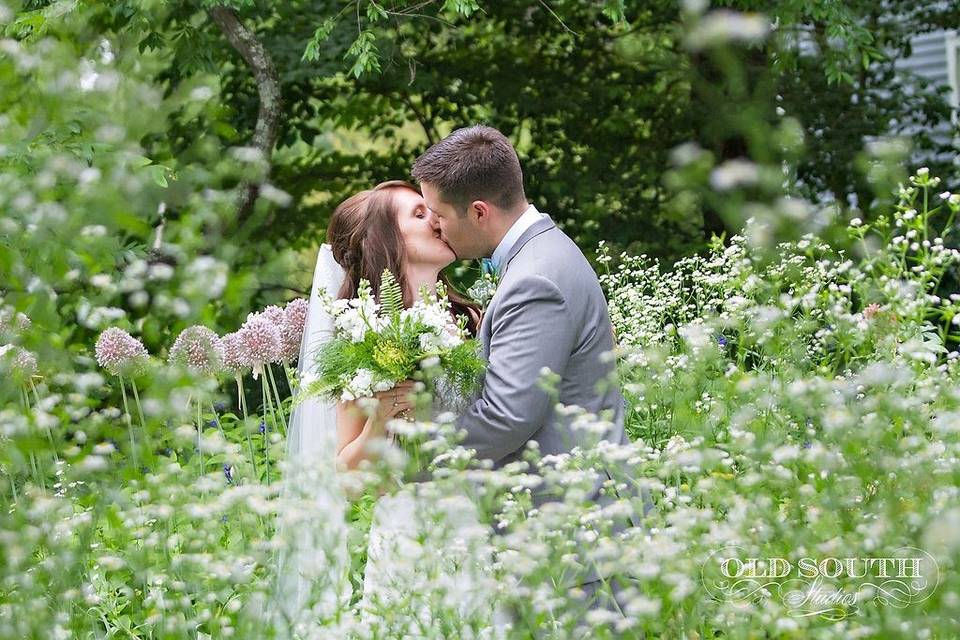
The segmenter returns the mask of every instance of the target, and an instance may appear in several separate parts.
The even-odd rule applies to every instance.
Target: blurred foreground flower
[[[768,18],[758,13],[743,13],[720,8],[705,15],[689,33],[686,38],[686,43],[689,49],[696,51],[724,44],[735,43],[751,45],[761,42],[768,36],[772,28]]]
[[[30,328],[32,323],[29,317],[22,313],[13,311],[11,308],[0,309],[0,333],[9,330],[14,330],[18,332],[23,332]]]
[[[11,375],[14,380],[25,385],[37,372],[38,366],[36,355],[31,352],[20,347],[8,344],[0,346],[0,358],[9,362],[9,370]]]

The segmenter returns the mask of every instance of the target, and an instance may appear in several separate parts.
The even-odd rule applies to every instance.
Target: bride
[[[490,577],[477,560],[484,556],[489,529],[479,523],[473,503],[465,496],[439,495],[427,483],[406,485],[393,494],[380,497],[374,507],[360,607],[362,623],[374,637],[429,636],[444,637],[450,630],[440,628],[452,619],[463,625],[456,635],[478,637],[490,632]],[[285,490],[288,495],[308,496],[309,505],[323,515],[323,521],[283,522],[293,534],[293,549],[281,570],[281,605],[302,636],[309,636],[308,627],[337,616],[350,601],[349,558],[346,549],[345,503],[336,480],[372,459],[390,437],[386,424],[411,410],[413,383],[409,380],[377,395],[376,409],[366,412],[354,402],[331,403],[312,399],[302,402],[292,414],[288,447],[288,465],[301,471],[291,474]],[[380,274],[388,268],[402,285],[405,307],[413,306],[424,287],[433,294],[439,281],[445,285],[452,313],[465,317],[468,331],[475,336],[480,322],[479,307],[457,292],[440,272],[457,257],[440,236],[439,228],[417,189],[404,181],[389,181],[352,196],[337,207],[328,225],[327,242],[320,250],[299,362],[300,379],[307,382],[316,371],[312,355],[332,332],[332,322],[321,301],[322,294],[341,299],[355,298],[361,278],[369,281],[375,298],[379,293]],[[434,398],[434,415],[456,408],[464,399]],[[318,476],[317,469],[327,469],[326,477]]]
[[[466,316],[468,331],[475,336],[479,325],[479,307],[458,293],[440,272],[455,259],[455,254],[443,240],[421,195],[413,186],[401,181],[389,181],[355,195],[343,202],[334,212],[328,226],[328,240],[334,259],[347,272],[336,297],[342,299],[355,299],[360,279],[368,280],[375,298],[379,296],[380,276],[386,268],[393,272],[403,291],[405,307],[412,306],[424,288],[435,295],[437,283],[443,281],[454,313]],[[337,408],[337,459],[339,466],[353,470],[363,458],[370,440],[385,436],[384,426],[386,421],[412,408],[409,398],[413,383],[409,381],[377,395],[380,409],[370,418],[353,403],[340,403]]]

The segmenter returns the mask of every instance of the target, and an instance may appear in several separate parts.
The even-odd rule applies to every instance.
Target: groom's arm
[[[565,299],[555,284],[541,276],[531,276],[512,283],[509,289],[498,291],[496,308],[493,312],[487,369],[481,395],[458,421],[458,426],[468,431],[463,446],[476,450],[478,458],[496,461],[522,447],[538,429],[547,423],[553,408],[553,399],[538,385],[544,366],[558,374],[563,374],[574,346],[575,328]]]

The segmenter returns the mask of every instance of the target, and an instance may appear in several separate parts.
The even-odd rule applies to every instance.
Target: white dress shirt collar
[[[533,204],[530,204],[525,211],[513,224],[502,239],[493,253],[491,258],[494,268],[498,271],[502,268],[503,264],[513,246],[527,229],[539,220],[546,216],[539,212]]]

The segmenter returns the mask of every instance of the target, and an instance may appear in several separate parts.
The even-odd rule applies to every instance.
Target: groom
[[[626,443],[623,400],[617,384],[597,385],[612,378],[615,364],[602,355],[614,349],[614,337],[607,305],[595,272],[575,243],[525,197],[519,157],[509,140],[497,130],[484,125],[458,129],[417,158],[411,173],[419,183],[435,228],[460,259],[489,258],[499,282],[478,331],[488,365],[481,394],[459,419],[458,426],[468,432],[463,447],[475,449],[478,458],[492,460],[497,468],[520,458],[529,441],[537,442],[541,455],[566,453],[585,440],[554,413],[554,404],[575,405],[608,418],[613,425],[604,438],[614,443]],[[555,399],[538,384],[545,367],[556,375]],[[598,481],[589,499],[598,500],[600,485]]]

